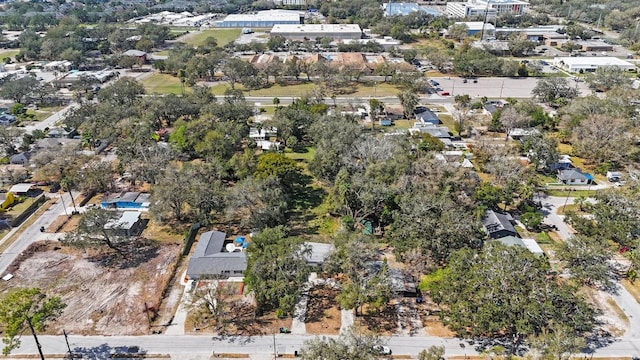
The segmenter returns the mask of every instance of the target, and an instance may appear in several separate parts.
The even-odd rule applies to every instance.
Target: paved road
[[[622,339],[636,339],[640,338],[640,305],[624,286],[617,282],[616,284],[617,292],[610,294],[618,306],[625,313],[629,320],[629,326]],[[573,231],[564,221],[564,216],[557,215],[557,209],[566,204],[573,204],[575,198],[541,196],[540,200],[542,204],[545,215],[545,223],[556,226],[560,235],[563,240],[567,240],[573,235]],[[635,352],[637,356],[640,352]]]
[[[46,128],[50,128],[54,126],[57,122],[64,118],[65,114],[70,110],[79,106],[75,103],[72,103],[69,105],[45,119],[43,121],[37,122],[33,125],[25,126],[24,129],[27,133],[31,133],[32,131],[37,129],[39,130],[43,130]]]
[[[41,226],[47,228],[60,215],[65,214],[65,207],[63,207],[63,203],[68,206],[71,206],[71,200],[68,193],[64,193],[62,201],[58,201],[46,211],[30,226],[22,229],[22,233],[18,237],[0,256],[0,274],[4,275],[5,271],[18,255],[34,242],[40,240],[43,234],[39,230]],[[1,240],[4,241],[12,235],[10,233]],[[70,213],[71,209],[66,209]]]
[[[127,347],[138,347],[139,351],[151,354],[170,354],[180,359],[194,359],[213,352],[220,353],[262,354],[273,353],[274,340],[279,354],[291,354],[300,349],[304,341],[314,337],[310,335],[277,334],[274,336],[246,337],[231,337],[223,338],[207,336],[195,336],[191,335],[179,336],[154,335],[144,336],[117,336],[113,337],[93,336],[69,336],[69,341],[73,352],[85,354],[84,358],[103,359],[110,353],[127,351]],[[416,356],[420,351],[433,345],[444,346],[446,356],[479,355],[474,346],[454,338],[424,337],[412,337],[406,336],[389,338],[386,342],[395,355],[407,355]],[[613,339],[607,346],[595,349],[594,356],[628,357],[640,355],[640,339]],[[45,354],[64,354],[67,350],[63,336],[39,336]],[[22,340],[22,346],[12,352],[14,354],[35,354],[37,350],[31,337],[24,336]]]

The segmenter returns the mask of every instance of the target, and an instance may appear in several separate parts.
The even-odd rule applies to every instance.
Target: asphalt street
[[[630,293],[618,282],[616,282],[616,291],[610,294],[618,306],[625,314],[629,320],[629,326],[622,339],[640,339],[640,305]],[[575,198],[569,197],[556,197],[542,196],[540,199],[545,215],[544,222],[551,225],[555,225],[558,229],[558,232],[564,241],[572,236],[574,232],[564,221],[564,216],[557,215],[557,209],[566,204],[573,204]],[[635,353],[637,357],[640,353],[636,351]]]
[[[300,349],[304,341],[314,338],[310,335],[277,334],[273,336],[243,337],[231,337],[221,338],[217,337],[188,335],[178,336],[157,335],[141,336],[118,336],[114,337],[69,335],[70,347],[75,354],[83,354],[85,358],[106,359],[109,353],[138,352],[150,354],[170,354],[180,359],[190,359],[216,353],[260,354],[273,354],[274,341],[279,354],[292,354]],[[475,346],[456,338],[422,337],[412,337],[406,336],[389,338],[385,342],[391,349],[395,355],[407,355],[416,356],[420,351],[434,345],[445,346],[445,356],[479,355]],[[624,338],[611,340],[593,346],[601,346],[585,356],[631,357],[640,354],[640,338]],[[45,354],[65,354],[67,350],[64,336],[39,336]],[[21,347],[11,353],[16,355],[33,354],[38,353],[32,337],[24,336]]]
[[[56,123],[60,121],[65,115],[68,111],[79,106],[75,103],[71,103],[71,104],[50,116],[42,121],[37,122],[33,125],[28,125],[23,128],[27,133],[31,133],[34,130],[43,130],[46,128],[50,128],[56,125]]]
[[[39,229],[42,226],[46,228],[59,216],[65,214],[65,207],[63,206],[63,202],[67,207],[71,206],[71,200],[69,194],[65,192],[63,196],[63,201],[58,201],[54,204],[39,217],[35,221],[30,227],[21,228],[21,232],[17,239],[0,255],[0,276],[4,276],[7,269],[14,259],[34,242],[40,240],[42,234]],[[4,241],[12,235],[9,234],[0,241]],[[66,211],[70,214],[73,208],[67,208]]]

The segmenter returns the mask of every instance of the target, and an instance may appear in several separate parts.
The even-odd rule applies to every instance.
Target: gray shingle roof
[[[209,231],[201,235],[195,250],[189,262],[187,272],[187,276],[192,279],[207,277],[216,277],[222,275],[230,275],[244,273],[247,267],[247,261],[245,252],[226,252],[225,245],[226,234],[218,231]]]
[[[558,178],[563,181],[572,180],[570,179],[583,180],[581,181],[587,180],[587,178],[583,173],[578,170],[574,169],[569,169],[565,170],[561,170],[558,175]]]
[[[482,223],[487,233],[490,234],[498,232],[504,230],[517,234],[517,233],[514,227],[511,223],[509,215],[498,213],[491,210],[487,210],[483,219],[482,218]]]

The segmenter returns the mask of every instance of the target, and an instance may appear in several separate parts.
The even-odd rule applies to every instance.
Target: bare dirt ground
[[[428,296],[424,296],[424,302],[417,307],[419,312],[420,317],[422,321],[426,334],[430,336],[448,337],[452,337],[456,336],[456,333],[452,331],[443,324],[438,315],[439,308],[436,304],[432,302]]]
[[[221,330],[216,330],[215,318],[209,313],[201,311],[197,308],[190,311],[185,322],[185,334],[209,334],[221,336],[245,336],[268,335],[279,332],[279,327],[285,327],[291,329],[292,317],[278,318],[274,312],[267,313],[261,316],[256,316],[255,299],[251,295],[243,294],[244,290],[244,284],[235,282],[224,282],[220,281],[217,286],[228,286],[234,290],[232,295],[224,296],[226,307],[224,315],[225,324]],[[206,286],[203,282],[199,282],[197,287]]]
[[[355,321],[355,325],[366,331],[374,332],[382,336],[390,336],[394,334],[398,327],[398,319],[394,303],[390,303],[380,310],[369,309],[364,305],[363,314],[356,317]]]
[[[151,318],[160,304],[163,290],[169,280],[180,249],[179,244],[160,244],[152,242],[144,242],[131,245],[136,247],[126,259],[116,258],[112,253],[92,251],[85,251],[63,246],[56,242],[36,242],[15,260],[9,269],[15,276],[10,285],[16,287],[25,284],[43,289],[47,294],[60,296],[67,305],[62,316],[49,328],[51,333],[61,333],[63,328],[72,334],[133,335],[147,334],[149,330],[145,302]]]
[[[335,335],[339,334],[341,323],[341,312],[335,299],[339,292],[338,290],[327,287],[317,287],[310,290],[306,316],[305,318],[306,330],[307,334],[326,334]]]

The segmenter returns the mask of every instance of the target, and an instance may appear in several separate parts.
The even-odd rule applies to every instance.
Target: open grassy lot
[[[194,46],[199,46],[203,44],[208,37],[213,37],[216,39],[218,46],[222,47],[228,43],[234,41],[239,37],[241,33],[241,29],[237,28],[238,29],[210,29],[190,34],[183,39],[188,44]]]
[[[181,94],[182,90],[180,80],[176,77],[166,74],[155,73],[145,78],[141,81],[147,92],[151,94],[153,93],[164,94]],[[189,88],[185,86],[185,91],[189,91]]]
[[[0,61],[4,61],[5,58],[12,58],[16,56],[20,51],[19,49],[9,49],[7,50],[0,50]]]

